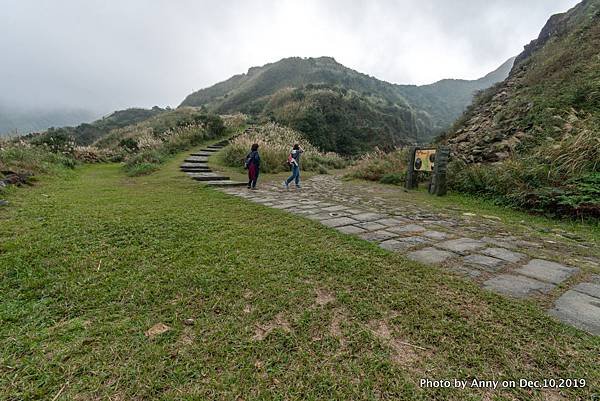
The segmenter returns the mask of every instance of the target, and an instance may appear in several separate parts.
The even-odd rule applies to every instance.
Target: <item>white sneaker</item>
[[[286,181],[285,182],[284,180],[283,185],[285,189],[289,189],[289,187]]]

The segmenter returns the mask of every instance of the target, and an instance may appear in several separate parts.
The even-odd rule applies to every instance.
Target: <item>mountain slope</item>
[[[452,123],[464,110],[470,102],[475,91],[485,88],[506,76],[508,68],[503,67],[478,81],[449,80],[426,86],[402,85],[391,84],[347,68],[329,57],[311,58],[306,59],[295,57],[258,67],[250,68],[247,74],[236,75],[228,80],[191,94],[182,102],[182,106],[199,106],[220,113],[242,112],[255,115],[279,116],[286,113],[274,109],[272,100],[276,97],[278,106],[284,109],[294,109],[294,105],[284,105],[283,99],[297,104],[299,100],[285,95],[291,87],[303,91],[302,98],[310,98],[311,111],[318,113],[326,104],[340,110],[351,111],[350,99],[364,111],[359,126],[369,128],[369,134],[363,132],[362,136],[376,136],[367,144],[360,138],[346,138],[356,144],[349,147],[355,151],[375,144],[390,144],[389,129],[394,130],[393,143],[406,143],[415,141],[426,142]],[[340,88],[347,92],[342,96],[330,96],[326,101],[315,93],[315,86],[335,92]],[[381,116],[390,116],[394,124],[384,123],[384,132],[380,132]],[[333,136],[340,136],[342,132],[329,130],[333,126],[327,126],[327,132]],[[315,137],[317,133],[297,127],[310,137]],[[336,142],[323,137],[322,143]],[[325,150],[342,150],[337,147]],[[510,59],[506,65],[513,63]],[[334,102],[342,102],[334,106]]]
[[[546,141],[558,140],[586,129],[597,130],[600,111],[600,0],[585,0],[568,12],[551,17],[537,39],[531,42],[517,58],[515,64],[506,80],[485,92],[475,100],[474,104],[445,138],[459,158],[472,162],[494,162],[508,158],[513,150],[522,150],[527,152]]]
[[[469,168],[461,167],[454,181],[459,189],[492,195],[505,201],[535,210],[565,211],[573,214],[600,216],[600,72],[600,0],[584,0],[568,12],[551,17],[536,40],[532,41],[517,58],[508,78],[478,96],[470,108],[442,140],[450,145],[454,158],[475,166]]]
[[[346,154],[356,154],[365,152],[376,147],[388,149],[411,142],[432,131],[426,116],[420,119],[417,113],[408,107],[399,105],[373,95],[366,96],[355,91],[334,86],[310,84],[302,88],[280,90],[271,96],[263,108],[262,115],[271,120],[287,125],[303,133],[311,143],[321,149]]]
[[[105,136],[112,130],[139,123],[159,114],[163,113],[167,111],[156,106],[151,109],[133,108],[116,111],[107,116],[101,118],[90,123],[84,123],[74,127],[68,126],[57,128],[52,128],[47,131],[51,136],[60,136],[72,138],[77,145],[90,145]]]
[[[320,84],[339,85],[347,89],[351,89],[361,92],[374,92],[387,99],[404,104],[404,100],[391,84],[378,80],[345,67],[329,57],[309,58],[291,57],[259,67],[253,67],[249,69],[247,74],[236,75],[228,80],[215,85],[209,88],[200,90],[191,94],[182,102],[182,106],[207,106],[223,112],[236,111],[243,111],[248,102],[270,95],[283,88],[298,88],[310,84]]]

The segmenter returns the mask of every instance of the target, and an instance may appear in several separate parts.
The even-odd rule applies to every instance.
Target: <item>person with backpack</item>
[[[247,188],[255,190],[257,181],[259,174],[260,160],[260,156],[258,150],[259,145],[255,143],[252,145],[250,153],[246,156],[245,163],[245,167],[248,171],[248,177],[249,179]]]
[[[288,165],[290,165],[292,172],[291,176],[287,180],[283,182],[284,187],[289,190],[289,184],[293,181],[295,181],[296,188],[301,188],[300,183],[300,167],[299,163],[301,154],[305,151],[298,145],[300,144],[295,144],[292,149],[288,157]]]

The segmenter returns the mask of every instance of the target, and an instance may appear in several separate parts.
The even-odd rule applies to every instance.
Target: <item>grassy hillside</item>
[[[239,399],[418,400],[513,399],[591,399],[598,390],[598,339],[556,322],[533,302],[511,300],[482,290],[470,282],[433,267],[422,266],[356,238],[346,236],[317,223],[200,187],[176,170],[181,158],[154,175],[134,179],[126,177],[117,164],[100,164],[77,169],[69,178],[46,179],[34,188],[9,194],[10,207],[0,208],[0,319],[0,398],[9,400],[34,399],[201,399],[222,400]],[[442,389],[420,387],[420,378],[499,379],[586,378],[586,387],[537,390]]]
[[[138,123],[111,130],[109,133],[97,140],[93,145],[97,148],[111,150],[123,160],[130,175],[137,175],[146,174],[156,170],[165,161],[170,157],[180,152],[191,148],[206,140],[218,138],[232,132],[238,127],[232,127],[229,131],[219,116],[207,114],[200,110],[192,108],[178,108],[180,109],[166,111]]]
[[[450,145],[456,158],[471,167],[457,165],[453,183],[457,189],[492,196],[505,203],[540,211],[553,211],[581,216],[600,216],[600,136],[597,131],[600,124],[600,0],[585,0],[568,12],[553,16],[543,29],[538,39],[532,42],[518,58],[507,80],[484,92],[443,140]]]
[[[259,67],[253,67],[249,69],[247,74],[237,75],[226,81],[209,88],[198,91],[189,95],[183,102],[182,106],[205,106],[220,111],[244,110],[247,104],[262,97],[271,95],[281,89],[292,87],[302,87],[309,84],[324,84],[338,85],[361,92],[371,92],[376,93],[393,102],[404,104],[404,100],[394,89],[393,85],[347,68],[329,57],[311,58],[305,58],[294,57],[285,59]]]
[[[50,135],[58,137],[71,137],[77,145],[90,145],[110,132],[111,130],[120,128],[140,122],[167,111],[158,107],[154,107],[150,109],[133,108],[116,111],[107,116],[90,123],[86,123],[73,127],[50,128],[47,132]]]
[[[413,142],[426,136],[431,127],[427,126],[427,117],[416,119],[414,111],[373,95],[367,97],[354,91],[328,85],[309,85],[300,89],[283,89],[275,93],[264,106],[262,113],[263,117],[289,126],[303,133],[312,144],[325,151],[334,151],[343,154],[353,154],[362,153],[377,146],[388,148]]]
[[[318,137],[321,142],[330,145],[339,141],[338,137],[345,136],[348,143],[338,147],[325,149],[346,153],[356,152],[372,146],[372,142],[388,143],[391,138],[396,143],[412,142],[415,138],[422,142],[427,142],[459,116],[471,101],[474,91],[485,88],[506,76],[510,61],[494,73],[477,81],[454,80],[421,87],[391,84],[347,68],[328,57],[315,58],[288,58],[260,67],[252,67],[247,74],[236,75],[228,80],[191,94],[183,101],[182,106],[201,106],[218,113],[237,111],[259,116],[280,117],[282,112],[273,109],[273,101],[286,109],[298,109],[299,95],[310,99],[306,102],[314,106],[308,119],[320,118],[319,131],[312,122],[294,126],[308,136]],[[339,111],[343,112],[346,117],[353,121],[345,126],[331,124],[330,118]],[[314,86],[352,94],[351,100],[346,96],[331,96],[324,98],[327,93],[315,93]],[[276,121],[285,123],[291,120],[307,120],[303,115]],[[285,96],[292,88],[305,93],[295,92],[296,97]],[[348,132],[353,123],[359,126]],[[375,135],[373,140],[364,140]],[[293,103],[285,106],[285,101]]]
[[[197,145],[202,141],[226,136],[239,129],[245,122],[243,116],[223,116],[228,122],[226,127],[223,118],[192,108],[180,108],[176,110],[164,110],[156,108],[151,110],[133,109],[116,112],[107,117],[92,124],[49,130],[44,133],[26,136],[15,139],[0,140],[0,171],[12,171],[28,176],[51,171],[56,166],[66,165],[72,167],[81,162],[96,162],[117,161],[124,162],[126,171],[132,175],[147,174],[156,170],[164,162],[176,154]],[[81,142],[87,143],[92,137],[97,139],[89,146],[81,146]],[[83,142],[80,135],[88,135]]]

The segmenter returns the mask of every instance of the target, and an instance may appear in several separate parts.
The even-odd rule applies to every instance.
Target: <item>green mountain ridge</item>
[[[324,150],[334,150],[346,153],[355,153],[373,145],[395,144],[428,141],[450,125],[467,107],[476,91],[484,89],[505,78],[512,64],[511,58],[497,70],[476,81],[458,80],[445,80],[429,85],[420,86],[392,84],[345,67],[330,57],[308,58],[291,57],[259,67],[251,67],[246,74],[236,75],[227,80],[188,95],[180,106],[203,107],[212,112],[221,113],[241,112],[257,116],[272,117],[282,123],[297,122],[293,125],[309,137],[317,138],[318,132],[306,130],[319,120],[330,121],[322,130],[333,137],[341,138],[343,143],[335,144],[336,140],[322,138],[321,142],[331,144]],[[368,129],[369,133],[360,133],[359,137],[342,132],[349,124],[335,125],[342,113],[351,112],[354,106],[361,109],[361,117],[352,116],[351,120]],[[295,116],[282,120],[277,117],[288,113],[295,108],[296,112]],[[322,92],[326,87],[330,92],[326,102]],[[280,111],[274,108],[272,98],[277,98]],[[286,96],[290,89],[296,89],[295,97]],[[298,104],[300,96],[306,101],[304,105]],[[285,104],[286,100],[297,104],[293,107]],[[366,135],[371,137],[367,144],[363,139]],[[320,87],[319,97],[315,92],[316,87]],[[347,91],[339,97],[339,90]]]

